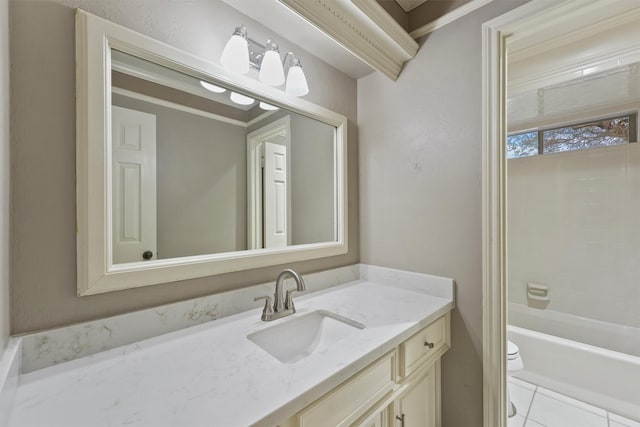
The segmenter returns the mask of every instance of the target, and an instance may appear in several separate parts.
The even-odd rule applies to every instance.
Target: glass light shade
[[[289,68],[286,81],[285,92],[288,94],[295,96],[302,96],[307,94],[309,90],[306,78],[302,69],[300,65],[294,65]]]
[[[254,99],[244,95],[235,92],[231,92],[230,99],[235,103],[241,105],[248,105],[252,104],[255,100]]]
[[[269,104],[262,101],[259,104],[259,105],[261,109],[269,111],[278,110],[279,108],[270,104]]]
[[[264,55],[260,68],[259,75],[259,80],[264,83],[273,86],[277,86],[282,85],[285,81],[284,72],[279,53],[274,50],[267,50]]]
[[[246,38],[235,33],[226,44],[221,56],[221,64],[227,69],[233,72],[241,74],[246,74],[249,70],[249,56],[248,43]]]
[[[212,92],[217,93],[223,93],[227,90],[226,89],[210,83],[204,81],[200,81],[201,86],[206,89]]]

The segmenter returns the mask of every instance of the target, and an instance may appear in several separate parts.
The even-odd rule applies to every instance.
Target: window
[[[507,141],[507,157],[510,158],[526,157],[538,154],[539,143],[538,140],[538,131],[521,133],[508,136]]]
[[[580,123],[574,125],[515,134],[507,136],[507,158],[516,158],[542,154],[555,153],[597,147],[620,145],[637,141],[637,113],[629,115]]]

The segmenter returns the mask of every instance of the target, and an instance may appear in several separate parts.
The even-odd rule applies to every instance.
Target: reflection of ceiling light
[[[221,87],[204,81],[200,81],[200,84],[206,89],[212,92],[217,93],[222,93],[226,91],[226,89]]]
[[[236,29],[224,48],[221,58],[222,65],[229,70],[241,74],[247,74],[250,65],[259,70],[258,79],[263,83],[273,86],[279,86],[286,82],[285,91],[288,95],[297,96],[304,96],[310,91],[299,60],[289,51],[282,62],[277,44],[271,40],[267,41],[266,47],[248,38],[246,27],[242,25]],[[289,55],[291,55],[290,65],[285,80],[285,69],[284,64]],[[251,45],[251,55],[249,52]]]
[[[242,25],[235,29],[234,33],[225,46],[221,56],[221,62],[224,67],[233,72],[241,74],[246,74],[249,70],[249,56],[246,26]]]
[[[259,104],[260,108],[264,110],[270,111],[274,110],[278,110],[279,108],[270,104],[266,103],[261,101]]]
[[[254,99],[241,94],[235,92],[231,92],[230,99],[237,104],[242,105],[249,105],[253,103]]]

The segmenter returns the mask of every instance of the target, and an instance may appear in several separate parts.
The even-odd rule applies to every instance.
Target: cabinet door
[[[372,417],[371,416],[367,417],[364,421],[362,421],[355,423],[355,426],[360,427],[388,427],[388,412],[389,414],[387,407],[385,409],[377,413]]]
[[[432,368],[416,380],[411,382],[407,391],[400,396],[394,403],[394,427],[437,427],[436,402],[436,392],[435,373],[433,368]]]

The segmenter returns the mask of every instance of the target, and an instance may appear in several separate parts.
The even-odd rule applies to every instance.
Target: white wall
[[[358,119],[360,135],[360,158],[361,260],[365,263],[453,277],[456,281],[456,309],[452,314],[452,349],[444,356],[442,379],[443,427],[477,427],[482,425],[482,300],[481,183],[482,115],[481,24],[525,2],[516,0],[494,0],[493,2],[423,38],[417,56],[406,65],[396,83],[377,73],[358,80]]]
[[[640,327],[640,220],[640,142],[626,145],[514,159],[508,160],[508,219],[509,301],[527,305],[526,290],[527,281],[551,286],[551,301],[546,309],[628,326]]]
[[[9,42],[8,0],[0,0],[0,358],[5,347],[10,331],[9,323],[10,319],[9,311],[10,307],[9,276],[9,212],[10,194],[9,130]]]

